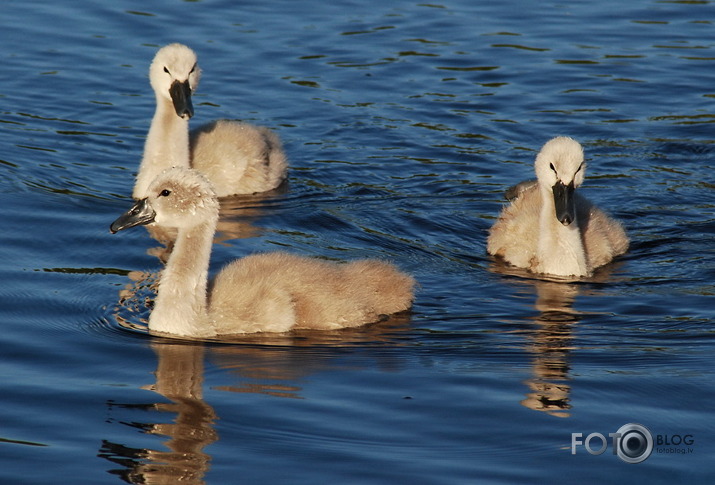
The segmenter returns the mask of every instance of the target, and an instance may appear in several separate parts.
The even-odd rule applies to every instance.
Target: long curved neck
[[[173,167],[180,167],[189,168],[190,163],[189,140],[189,128],[188,121],[177,115],[171,102],[157,94],[156,99],[156,110],[145,142],[143,158],[139,170],[133,192],[133,198],[140,199],[148,196],[148,188],[152,181],[164,170]]]
[[[180,229],[174,248],[160,279],[157,298],[149,320],[149,330],[193,337],[215,336],[215,331],[209,321],[207,313],[207,290],[208,270],[213,237],[217,221],[213,219],[192,228]]]
[[[538,266],[536,271],[561,276],[584,276],[590,273],[588,267],[578,220],[576,219],[566,227],[556,219],[553,192],[548,188],[540,187],[542,202],[539,222],[540,226],[537,254]]]

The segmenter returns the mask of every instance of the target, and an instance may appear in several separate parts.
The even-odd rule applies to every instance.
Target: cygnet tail
[[[349,263],[346,272],[352,275],[353,280],[351,283],[353,287],[369,293],[374,306],[373,311],[377,314],[391,314],[407,310],[411,307],[414,296],[415,279],[400,271],[392,264],[380,261],[370,260],[362,260]]]

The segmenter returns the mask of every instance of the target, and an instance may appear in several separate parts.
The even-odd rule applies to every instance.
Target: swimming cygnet
[[[287,161],[278,136],[268,128],[229,120],[213,121],[189,134],[189,120],[193,115],[192,95],[199,83],[200,71],[194,51],[185,45],[174,43],[161,48],[156,54],[149,69],[150,82],[156,96],[156,110],[146,139],[144,153],[137,177],[133,193],[135,200],[148,196],[148,187],[161,172],[170,167],[193,167],[205,174],[213,184],[219,197],[241,194],[250,194],[268,191],[277,187],[286,179]]]
[[[536,183],[521,183],[510,191],[511,204],[504,208],[495,224],[491,228],[487,241],[487,253],[503,258],[509,264],[527,269],[533,272],[561,276],[590,276],[594,269],[609,262],[615,257],[627,251],[629,240],[621,224],[597,208],[576,190],[583,183],[586,166],[581,145],[570,137],[557,137],[546,142],[535,159]]]
[[[257,332],[283,332],[295,329],[333,329],[359,326],[380,320],[382,316],[408,310],[413,298],[414,279],[388,263],[375,260],[362,260],[340,264],[278,252],[251,255],[230,263],[214,279],[211,290],[207,294],[207,279],[212,242],[218,218],[219,203],[211,185],[203,175],[192,169],[172,168],[159,175],[148,189],[148,195],[115,221],[110,228],[112,232],[153,222],[165,227],[177,227],[178,235],[173,251],[161,276],[154,306],[149,318],[149,330],[190,337],[204,337]]]

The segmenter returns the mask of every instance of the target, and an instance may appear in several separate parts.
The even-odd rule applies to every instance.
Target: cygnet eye
[[[166,197],[170,195],[171,193],[172,192],[168,189],[165,189],[160,192],[159,196]]]
[[[555,168],[553,164],[554,163],[550,163],[550,167],[553,172],[556,173],[557,173]]]
[[[164,72],[168,74],[170,74],[170,72],[167,67],[164,67]]]

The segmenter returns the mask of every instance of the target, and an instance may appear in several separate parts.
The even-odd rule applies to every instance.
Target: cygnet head
[[[151,64],[149,74],[151,84],[157,96],[171,101],[178,116],[184,119],[192,118],[194,112],[191,97],[192,93],[198,86],[200,75],[200,70],[197,64],[197,57],[193,50],[182,44],[174,43],[161,48],[156,54]]]
[[[132,208],[114,221],[110,227],[112,233],[135,226],[155,223],[161,226],[179,228],[191,228],[218,219],[219,203],[211,184],[204,176],[195,170],[183,168],[171,168],[161,173],[151,184],[148,191],[149,196],[136,202]]]
[[[557,137],[550,140],[542,147],[535,160],[535,170],[541,188],[551,189],[553,193],[556,216],[559,222],[566,226],[572,223],[576,216],[576,208],[574,194],[574,190],[582,184],[586,166],[582,147],[577,141],[568,137]]]

